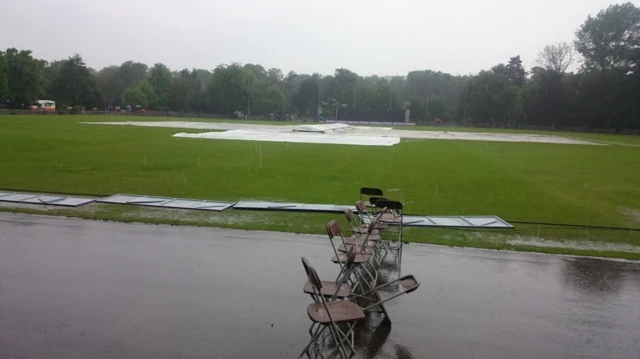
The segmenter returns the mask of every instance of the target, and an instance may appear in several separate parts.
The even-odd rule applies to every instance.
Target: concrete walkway
[[[333,250],[325,237],[217,229],[116,223],[0,213],[0,358],[279,358],[296,357],[308,340],[306,307],[311,299],[301,292],[305,277],[299,257],[306,255],[324,279],[334,279],[338,269],[329,262]],[[358,332],[359,358],[639,358],[640,354],[640,263],[452,248],[412,244],[405,247],[401,272],[415,274],[422,284],[416,292],[393,301],[388,307],[393,320],[392,328],[378,327],[375,313]]]

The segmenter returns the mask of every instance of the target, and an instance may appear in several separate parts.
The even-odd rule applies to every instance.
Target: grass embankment
[[[640,226],[640,137],[572,133],[567,136],[627,145],[595,146],[438,140],[408,141],[392,147],[343,146],[182,139],[170,137],[183,129],[85,125],[78,121],[161,120],[153,118],[128,118],[105,116],[0,116],[0,189],[101,194],[130,193],[225,200],[258,199],[264,200],[348,204],[357,199],[359,187],[401,188],[410,213],[446,215],[494,214],[511,221],[550,222],[634,228]],[[515,231],[488,232],[427,229],[408,229],[406,238],[410,241],[451,245],[625,257],[634,258],[635,254],[616,250],[617,246],[640,246],[640,232],[529,225],[517,225]],[[91,212],[82,212],[82,208],[46,211],[51,214],[73,215],[88,218],[144,221],[155,223],[208,225],[253,229],[282,230],[305,233],[323,233],[323,224],[331,215],[230,211],[219,214],[197,214],[184,220],[143,215],[138,207],[107,206]],[[39,212],[32,209],[17,209],[24,212]],[[553,241],[552,247],[539,239]],[[593,242],[603,245],[592,250]]]

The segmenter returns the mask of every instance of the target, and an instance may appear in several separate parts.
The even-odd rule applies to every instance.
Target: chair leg
[[[354,329],[356,322],[350,323],[352,324],[347,324],[347,331],[343,332],[340,328],[336,326],[335,331],[336,329],[336,334],[341,334],[342,338],[338,344],[340,345],[333,349],[329,355],[330,357],[337,349],[340,353],[341,357],[348,358],[355,354],[354,339]],[[351,350],[351,354],[347,353],[347,350],[344,345],[345,341],[348,345],[350,350]]]
[[[301,353],[298,358],[302,358],[305,353],[307,357],[311,358],[308,352],[311,345],[316,342],[317,339],[322,333],[326,328],[326,326],[322,326],[320,325],[316,330],[316,331],[307,345]]]

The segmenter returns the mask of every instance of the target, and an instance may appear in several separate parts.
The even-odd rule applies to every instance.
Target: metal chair
[[[391,237],[396,236],[397,238],[397,249],[401,250],[403,246],[403,211],[404,205],[398,201],[392,201],[384,199],[376,200],[376,207],[387,210],[382,212],[378,218],[380,222],[385,224],[392,228]]]
[[[360,245],[347,245],[343,236],[340,224],[337,221],[333,220],[326,225],[327,234],[332,244],[335,256],[330,260],[334,263],[339,264],[341,270],[337,277],[342,276],[349,268],[346,267],[348,257],[346,253],[350,247],[355,247],[356,252],[356,256],[353,262],[354,265],[361,266],[364,272],[354,271],[361,276],[365,283],[370,287],[369,281],[375,283],[377,276],[377,262],[372,255],[374,248],[367,246],[366,240]],[[337,236],[341,239],[342,245],[335,246],[334,240]],[[355,288],[351,288],[353,292]]]
[[[321,301],[310,304],[307,308],[307,313],[309,317],[314,324],[319,324],[312,334],[311,339],[299,356],[299,359],[305,355],[309,356],[309,349],[321,336],[326,329],[329,329],[331,336],[336,344],[336,348],[328,355],[330,356],[337,351],[342,359],[348,358],[355,353],[355,349],[353,345],[354,337],[353,329],[356,323],[361,320],[365,319],[365,314],[355,303],[348,301],[327,301],[325,297],[322,293],[323,284],[314,268],[308,263],[305,258],[301,258],[307,275],[308,280],[315,296]],[[347,354],[346,342],[351,350],[351,354]],[[347,330],[342,330],[338,325],[345,325]]]
[[[369,305],[361,308],[364,311],[368,311],[376,307],[379,307],[381,311],[385,316],[389,323],[391,323],[390,317],[385,305],[385,303],[402,295],[411,293],[420,287],[420,282],[412,275],[406,275],[397,279],[377,286],[364,293],[353,295],[353,299],[362,298],[369,300]],[[399,284],[400,291],[397,291],[392,295],[384,299],[379,293],[380,289],[390,286],[394,284]]]
[[[365,196],[383,196],[383,190],[378,188],[368,187],[363,187],[361,188],[360,189],[360,200],[363,201],[366,207],[370,207],[373,205],[369,202],[367,201],[362,197]]]
[[[358,213],[357,220],[358,218],[358,226],[366,228],[373,220],[375,216],[369,211],[363,201],[360,200],[355,202],[355,206]],[[386,224],[378,222],[375,229],[382,230],[387,228]]]

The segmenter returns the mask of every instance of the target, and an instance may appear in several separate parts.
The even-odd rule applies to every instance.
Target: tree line
[[[363,76],[344,68],[336,69],[333,75],[286,73],[276,68],[265,69],[262,65],[233,63],[218,66],[211,71],[206,69],[185,69],[174,72],[164,64],[156,63],[151,67],[139,62],[129,61],[96,71],[86,65],[79,54],[67,59],[49,62],[33,57],[31,51],[11,48],[0,52],[0,98],[6,106],[19,108],[39,99],[50,99],[58,102],[58,107],[75,106],[103,108],[110,105],[139,105],[148,109],[203,113],[230,114],[238,110],[250,115],[289,114],[330,117],[341,108],[366,112],[388,112],[408,109],[412,120],[417,122],[446,121],[470,124],[480,123],[501,126],[529,125],[561,128],[578,127],[609,129],[640,129],[640,9],[631,2],[606,7],[595,16],[589,16],[577,30],[573,41],[551,44],[541,49],[533,67],[526,69],[519,55],[474,75],[454,75],[432,70],[412,71],[404,76]],[[575,64],[581,64],[576,72],[569,71]]]

